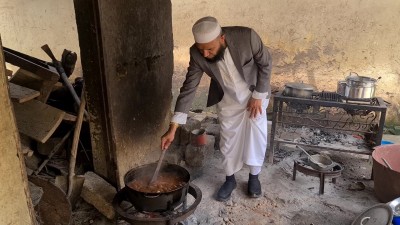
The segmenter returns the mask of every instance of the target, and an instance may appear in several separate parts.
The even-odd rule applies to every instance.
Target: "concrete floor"
[[[400,144],[400,135],[384,134],[382,140],[385,140],[390,141],[396,144]]]
[[[266,164],[262,172],[260,178],[263,188],[263,197],[256,199],[251,199],[246,196],[248,172],[248,168],[243,168],[236,176],[239,186],[234,192],[231,200],[225,203],[215,201],[215,194],[224,179],[220,161],[222,157],[218,151],[214,155],[205,171],[203,176],[193,181],[203,192],[203,201],[196,211],[195,215],[197,224],[249,224],[306,225],[314,224],[323,225],[342,225],[349,224],[363,211],[379,202],[374,193],[374,183],[371,179],[372,161],[370,156],[336,152],[329,152],[330,157],[336,162],[340,163],[344,168],[342,175],[334,185],[329,179],[325,181],[325,192],[322,196],[318,194],[319,182],[318,178],[307,176],[298,172],[296,181],[292,181],[293,160],[304,154],[289,146],[282,146],[280,150],[275,153],[275,164]],[[383,139],[396,143],[400,143],[400,136],[392,135],[384,135]]]
[[[255,200],[246,196],[248,173],[248,169],[245,167],[235,175],[238,183],[238,187],[234,191],[230,200],[226,202],[217,202],[214,195],[224,180],[223,169],[221,165],[222,155],[217,149],[213,154],[208,156],[207,162],[198,177],[191,182],[201,189],[203,197],[194,214],[187,219],[186,224],[191,225],[207,224],[218,225],[263,225],[267,224],[286,225],[350,225],[359,214],[379,202],[374,193],[374,183],[371,179],[372,161],[370,156],[336,152],[327,152],[334,161],[343,165],[342,176],[338,178],[335,184],[328,178],[325,182],[325,192],[322,196],[318,194],[319,184],[319,178],[308,176],[298,172],[296,180],[292,180],[293,160],[305,154],[290,146],[283,145],[280,150],[275,153],[275,164],[265,164],[260,176],[263,190],[263,196]],[[115,224],[128,224],[121,220],[117,222],[107,220],[87,203],[81,202],[79,209],[74,212],[75,225],[92,224],[108,225]],[[400,136],[384,134],[383,139],[396,143],[400,143]],[[188,197],[190,205],[194,198]]]

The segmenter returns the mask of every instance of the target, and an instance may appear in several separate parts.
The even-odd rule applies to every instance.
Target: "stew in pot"
[[[146,175],[140,176],[128,183],[127,186],[136,191],[146,193],[166,193],[171,192],[178,189],[182,187],[186,184],[182,177],[178,176],[178,174],[173,172],[163,172],[161,170],[156,180],[150,185],[149,186],[149,181],[150,181],[152,177],[148,175]]]

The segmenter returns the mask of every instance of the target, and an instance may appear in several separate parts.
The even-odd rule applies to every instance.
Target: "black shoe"
[[[232,176],[226,176],[226,180],[219,190],[217,194],[217,200],[220,201],[227,201],[230,197],[232,192],[236,187],[237,186],[236,181],[234,175],[230,175]]]
[[[262,193],[261,189],[261,185],[259,179],[258,180],[258,175],[253,175],[249,174],[248,187],[248,193],[249,197],[253,198],[257,198],[261,196]]]

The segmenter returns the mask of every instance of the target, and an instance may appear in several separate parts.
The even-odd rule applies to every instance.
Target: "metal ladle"
[[[149,183],[148,182],[148,186],[152,185],[156,179],[157,179],[160,168],[165,154],[166,150],[162,150],[162,152],[158,162],[157,166],[153,175]]]

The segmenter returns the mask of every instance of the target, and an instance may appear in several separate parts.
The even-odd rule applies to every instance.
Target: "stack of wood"
[[[38,75],[22,69],[20,69],[9,79],[9,87],[10,97],[12,101],[17,125],[19,131],[21,135],[21,146],[26,159],[32,161],[27,163],[27,171],[29,176],[36,171],[37,173],[48,163],[50,158],[59,150],[65,139],[51,137],[60,125],[63,120],[70,121],[75,121],[77,117],[47,104],[46,103],[51,92],[58,82],[59,77],[56,75],[53,77],[46,77]],[[47,160],[36,159],[32,158],[34,152],[30,146],[31,141],[37,141],[37,150],[40,150],[40,154],[48,157]],[[60,170],[67,174],[67,169],[62,169],[60,165]],[[38,170],[41,165],[43,166]]]

